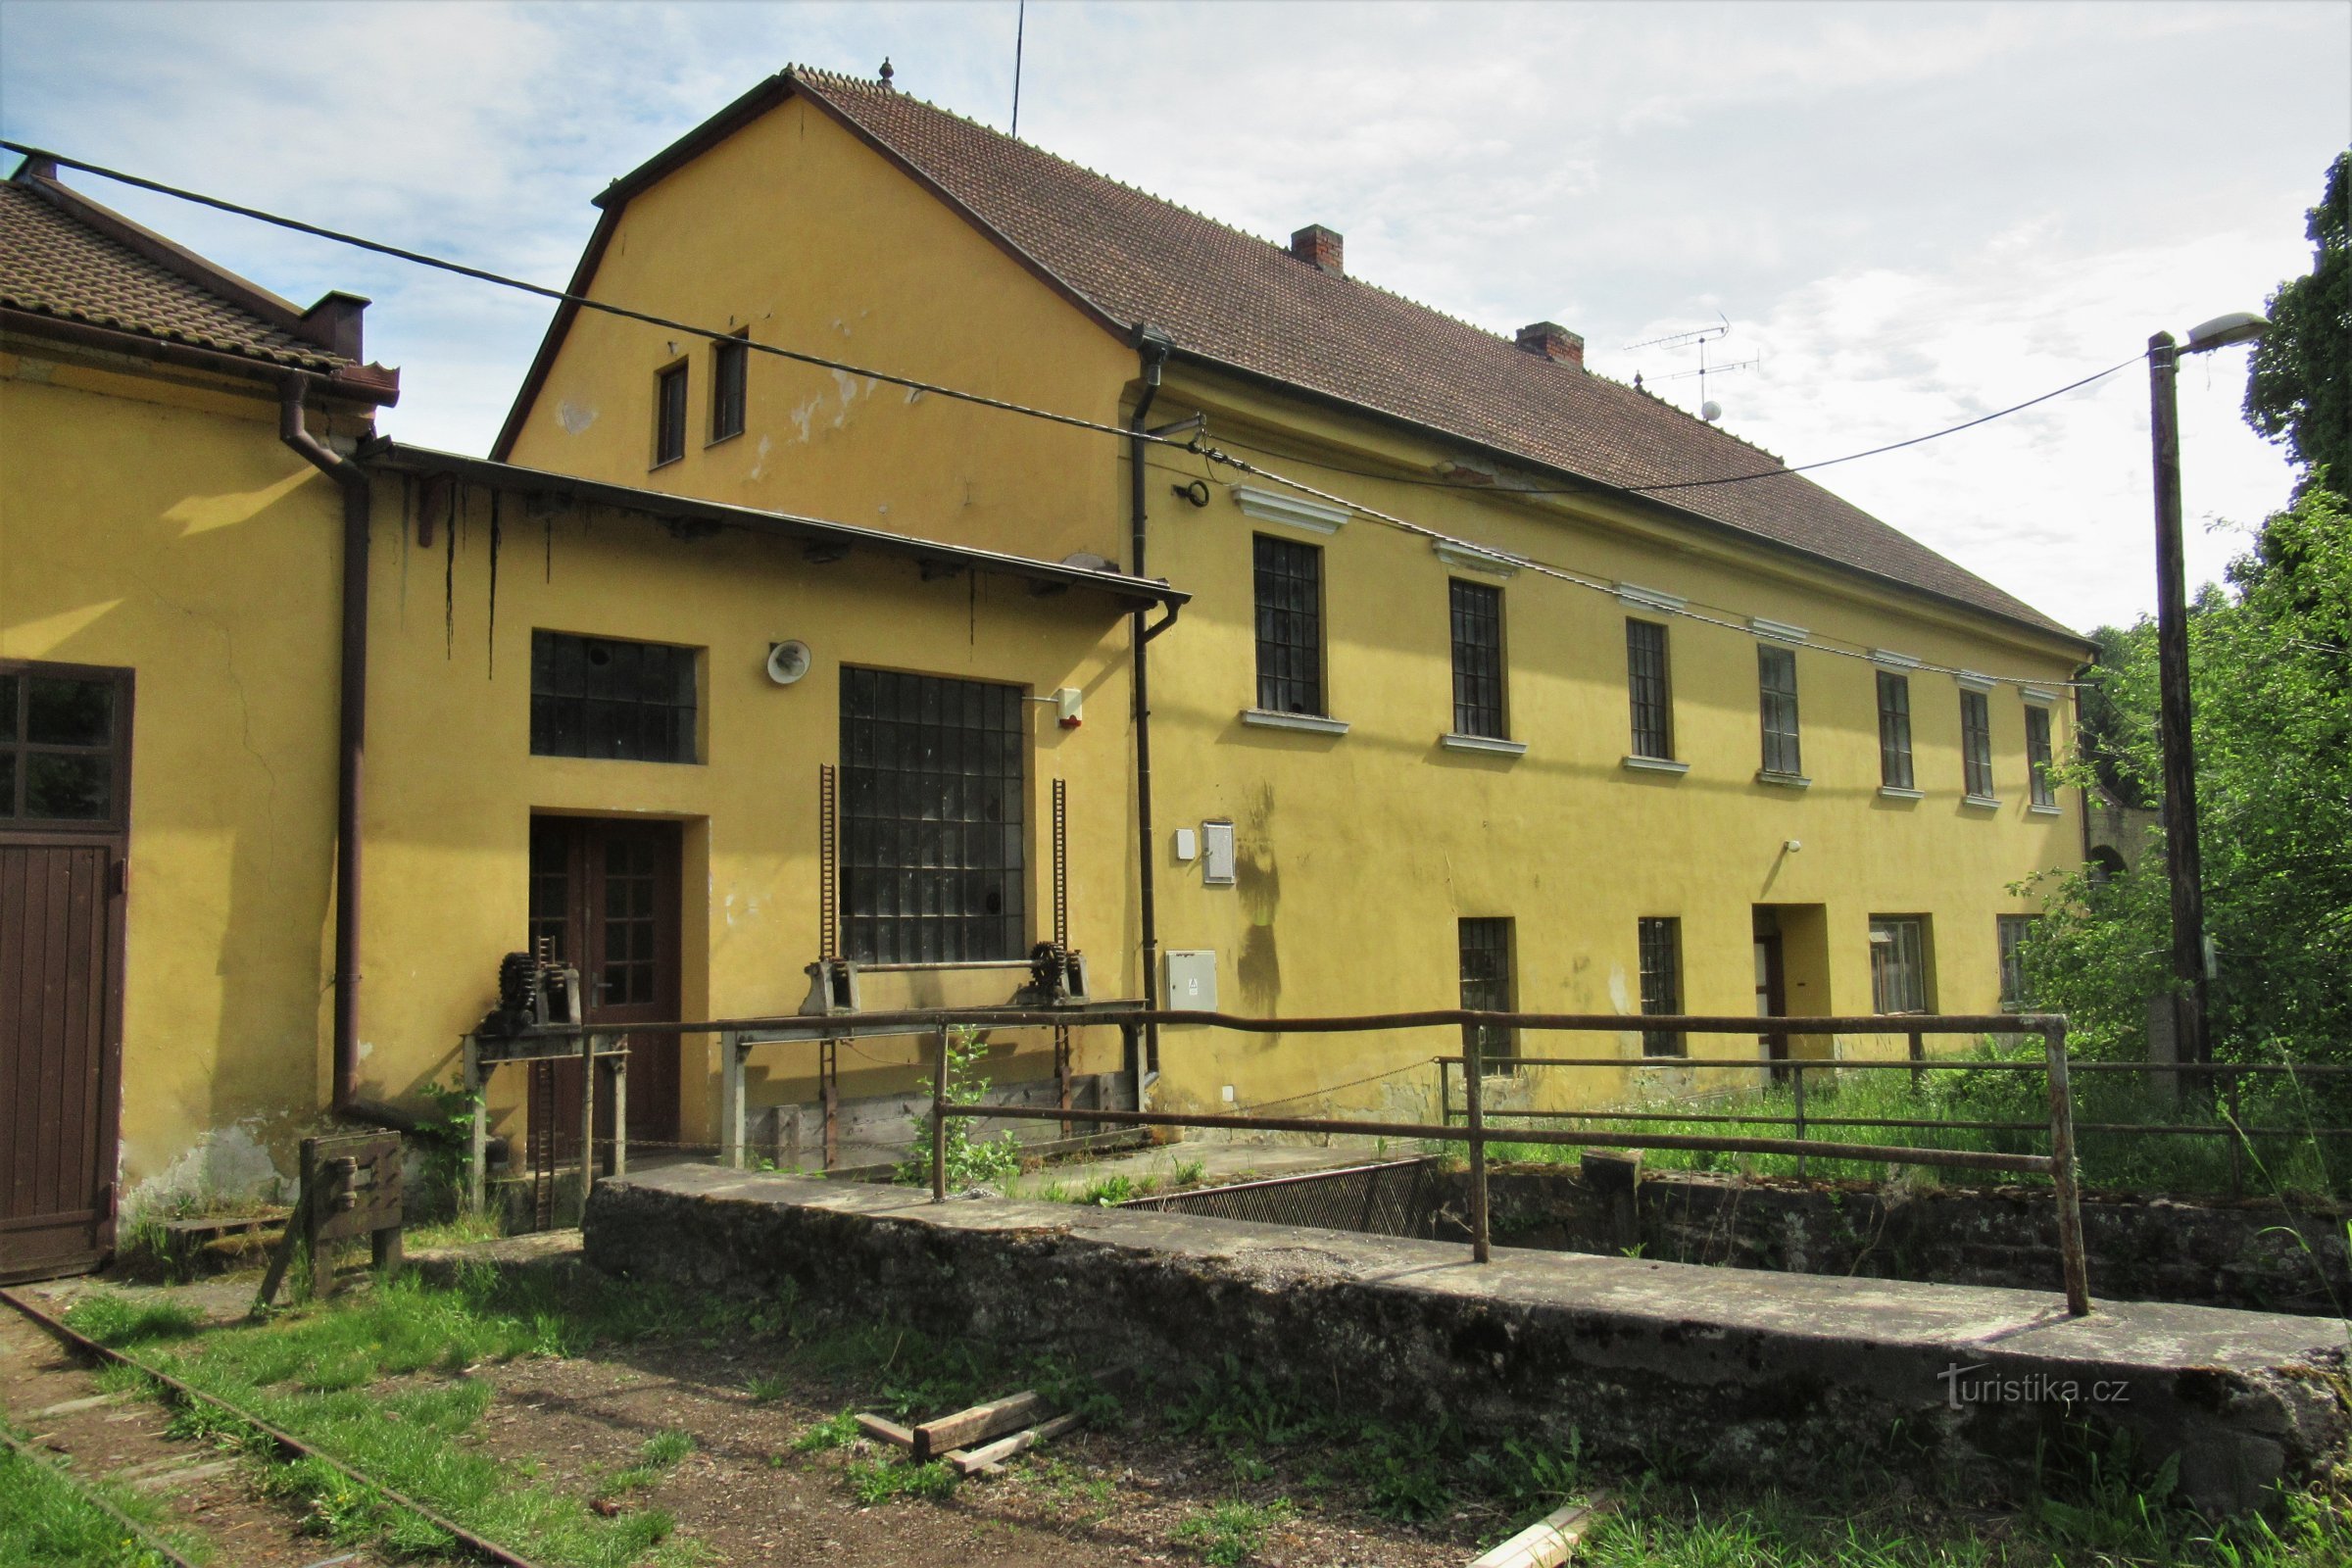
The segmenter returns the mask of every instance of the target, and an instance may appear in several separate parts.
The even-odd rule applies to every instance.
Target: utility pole
[[[2211,1060],[2207,1019],[2208,987],[2203,955],[2204,922],[2189,678],[2177,393],[2178,349],[2171,333],[2159,331],[2148,345],[2155,501],[2162,797],[2170,902],[2175,1058],[2187,1064]]]

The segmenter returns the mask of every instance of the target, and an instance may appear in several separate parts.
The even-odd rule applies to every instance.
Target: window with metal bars
[[[1669,1015],[1683,1012],[1682,963],[1679,917],[1641,917],[1638,922],[1639,967],[1642,1013],[1652,1015]],[[1643,1052],[1648,1056],[1679,1056],[1687,1054],[1686,1037],[1680,1030],[1643,1029]]]
[[[2057,803],[2051,775],[2053,753],[2051,715],[2046,708],[2029,705],[2025,710],[2026,750],[2029,763],[2031,805],[2041,808],[2054,808]]]
[[[1882,670],[1877,673],[1879,731],[1882,765],[1882,785],[1889,789],[1914,789],[1908,676]]]
[[[681,459],[685,451],[688,394],[688,365],[681,362],[657,372],[656,405],[657,422],[654,466],[658,466]]]
[[[530,747],[532,755],[690,763],[697,760],[697,649],[580,636],[538,629],[533,632]]]
[[[1663,624],[1629,618],[1627,624],[1628,674],[1633,756],[1672,760],[1671,700],[1668,659],[1667,628]]]
[[[1759,694],[1762,740],[1762,768],[1766,773],[1800,777],[1802,770],[1794,650],[1763,643],[1758,647]]]
[[[713,341],[711,349],[712,391],[710,439],[714,442],[741,434],[747,425],[748,328],[730,337]]]
[[[1454,579],[1449,582],[1454,705],[1453,733],[1496,739],[1507,739],[1502,640],[1502,596],[1499,587]]]
[[[1921,916],[1872,916],[1869,924],[1874,1011],[1882,1013],[1921,1013],[1931,1010],[1927,959],[1927,919]]]
[[[1021,690],[1005,685],[844,666],[841,676],[840,808],[842,815],[841,896],[844,946],[849,958],[865,963],[974,962],[1019,958],[1025,955],[1025,730]]]
[[[1323,684],[1321,548],[1262,534],[1253,536],[1258,708],[1270,712],[1326,715]]]
[[[1477,917],[1458,920],[1458,947],[1461,1007],[1467,1010],[1509,1012],[1515,1009],[1512,957],[1513,920],[1507,917]],[[1506,1027],[1480,1025],[1475,1031],[1482,1063],[1490,1066],[1517,1054],[1516,1032]]]
[[[1988,701],[1985,693],[1964,689],[1960,694],[1965,793],[1970,799],[1990,801],[1995,797]]]
[[[2001,915],[1996,917],[2000,993],[1999,1006],[2005,1011],[2019,1010],[2031,1004],[2022,956],[2022,947],[2031,934],[2036,917],[2030,915]]]

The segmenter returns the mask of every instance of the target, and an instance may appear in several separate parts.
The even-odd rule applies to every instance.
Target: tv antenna
[[[1700,406],[1699,416],[1708,423],[1721,417],[1722,407],[1706,397],[1706,376],[1732,373],[1753,368],[1760,363],[1760,354],[1726,363],[1709,363],[1709,345],[1728,337],[1732,331],[1727,318],[1719,312],[1717,324],[1666,335],[1626,346],[1628,351],[1653,347],[1667,349],[1697,348],[1698,365],[1693,368],[1670,372],[1655,379],[1666,381],[1696,377],[1699,381]],[[1637,390],[1642,389],[1645,382],[1638,370],[1633,381]]]

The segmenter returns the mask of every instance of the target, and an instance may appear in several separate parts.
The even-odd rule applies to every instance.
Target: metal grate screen
[[[1024,955],[1025,726],[1018,687],[845,666],[842,672],[841,805],[843,819],[842,902],[846,956],[866,963],[969,962],[1019,958]]]
[[[1318,547],[1258,534],[1254,538],[1254,579],[1259,708],[1270,712],[1324,714],[1321,616],[1321,552]]]
[[[1507,738],[1504,705],[1504,669],[1502,652],[1501,589],[1495,587],[1456,579],[1449,583],[1453,671],[1454,711],[1453,730],[1457,734],[1499,739]]]
[[[2034,806],[2047,808],[2056,806],[2056,798],[2051,777],[2053,758],[2051,719],[2048,709],[2030,706],[2025,710],[2026,745],[2030,771],[2031,802]]]
[[[1514,1009],[1512,974],[1512,921],[1507,917],[1461,918],[1458,923],[1458,943],[1461,1007],[1468,1010],[1510,1011]],[[1477,1031],[1480,1054],[1488,1062],[1499,1061],[1516,1054],[1515,1031],[1501,1027],[1480,1026]]]
[[[696,649],[579,636],[543,630],[533,632],[530,748],[532,755],[691,763],[696,760],[697,696]]]
[[[1960,694],[1965,790],[1969,798],[1992,800],[1994,792],[1988,702],[1985,693],[1964,690]]]
[[[1640,757],[1670,760],[1672,755],[1666,626],[1633,618],[1626,621],[1633,754]]]
[[[1792,649],[1761,644],[1758,649],[1763,770],[1769,773],[1795,776],[1803,772],[1798,728],[1796,666]]]
[[[1895,789],[1914,789],[1908,677],[1881,670],[1877,676],[1882,785]]]
[[[1680,918],[1676,917],[1643,917],[1637,921],[1642,1010],[1648,1014],[1670,1014],[1682,1012]],[[1643,1054],[1654,1056],[1680,1056],[1687,1054],[1686,1037],[1679,1031],[1660,1029],[1643,1030]]]

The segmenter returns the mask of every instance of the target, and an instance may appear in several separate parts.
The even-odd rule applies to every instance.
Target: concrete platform
[[[1501,1250],[1482,1268],[1454,1245],[1152,1213],[988,1199],[934,1203],[907,1188],[849,1187],[697,1166],[653,1172],[598,1187],[585,1221],[587,1262],[604,1270],[808,1303],[1177,1378],[1226,1362],[1403,1421],[1447,1423],[1469,1442],[1516,1437],[1726,1473],[1801,1483],[1806,1473],[1869,1463],[2013,1480],[2038,1446],[2129,1430],[2149,1464],[2177,1454],[2185,1496],[2207,1510],[2239,1510],[2342,1457],[2347,1443],[2346,1326],[2330,1320],[2148,1303],[2116,1304],[2072,1321],[2055,1294],[1761,1273],[1585,1254]]]

